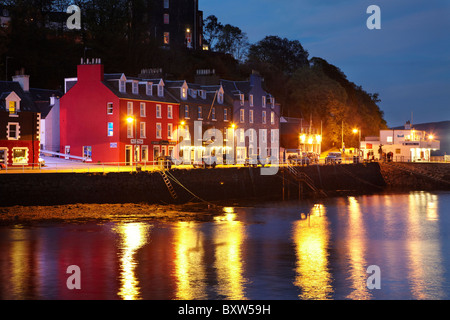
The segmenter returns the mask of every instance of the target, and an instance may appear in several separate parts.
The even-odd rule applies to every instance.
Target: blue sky
[[[312,57],[321,57],[340,68],[347,76],[350,81],[362,86],[365,91],[372,93],[378,92],[382,101],[380,105],[389,126],[402,125],[413,116],[413,123],[433,122],[450,120],[450,0],[304,0],[200,0],[200,9],[204,11],[204,17],[214,13],[223,24],[227,23],[240,27],[248,36],[251,43],[255,43],[268,35],[275,35],[293,40],[299,40]],[[381,30],[369,30],[365,24],[370,15],[365,12],[370,5],[378,5],[381,10]]]

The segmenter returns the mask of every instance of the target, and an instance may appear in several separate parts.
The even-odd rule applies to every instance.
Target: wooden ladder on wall
[[[159,172],[161,175],[171,195],[173,199],[177,199],[178,197],[173,187],[173,186],[164,170],[159,170]]]

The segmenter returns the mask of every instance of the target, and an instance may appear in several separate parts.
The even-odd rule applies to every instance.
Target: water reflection
[[[294,222],[293,231],[293,240],[295,245],[297,261],[296,262],[296,275],[294,285],[301,289],[300,299],[319,299],[321,300],[330,299],[333,291],[331,282],[332,278],[329,267],[329,246],[330,236],[329,223],[326,216],[326,208],[322,205],[315,205],[312,210],[310,219],[303,219]]]
[[[244,263],[244,259],[242,249],[246,236],[246,232],[244,224],[240,221],[235,220],[236,214],[232,208],[226,208],[224,216],[216,219],[213,238],[215,250],[215,258],[214,267],[217,274],[218,286],[217,290],[219,295],[225,299],[238,300],[242,300],[246,299],[245,292],[245,286],[247,281],[243,275]]]
[[[205,255],[204,240],[204,235],[200,230],[200,225],[196,223],[184,222],[178,222],[175,227],[174,244],[175,250],[175,267],[176,289],[175,298],[181,300],[206,299],[206,274],[204,257]]]
[[[359,202],[355,197],[348,197],[348,234],[347,249],[349,268],[349,279],[351,283],[350,289],[352,289],[351,293],[346,297],[349,299],[356,299],[358,300],[371,298],[366,284],[367,277],[366,268],[368,266],[364,255],[367,249],[366,231],[364,225],[364,221]]]
[[[135,256],[137,251],[146,244],[150,226],[145,223],[125,223],[117,225],[113,230],[121,236],[121,241],[119,246],[120,266],[120,288],[118,294],[123,300],[133,300],[140,299],[141,295],[138,278],[135,271],[138,261]]]
[[[436,223],[439,221],[437,197],[425,192],[414,192],[409,195],[409,212],[407,224],[407,228],[410,240],[407,242],[409,281],[410,279],[412,295],[414,299],[429,299],[433,297],[436,299],[442,298],[445,294],[440,288],[443,281],[442,256],[439,239],[439,225]],[[426,220],[423,215],[425,212]]]
[[[11,244],[10,258],[11,264],[11,276],[9,280],[11,285],[11,289],[15,299],[26,299],[29,293],[27,289],[31,287],[32,265],[30,265],[33,261],[30,257],[32,254],[28,237],[30,232],[26,229],[20,227],[12,230],[10,234]]]

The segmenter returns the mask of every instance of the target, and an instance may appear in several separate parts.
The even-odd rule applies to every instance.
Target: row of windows
[[[146,117],[147,113],[147,108],[146,103],[142,102],[140,104],[140,117]],[[133,102],[128,102],[127,105],[127,115],[129,116],[133,116],[134,114],[133,106]],[[167,118],[169,119],[173,119],[173,106],[168,104],[167,109]],[[162,118],[162,105],[158,104],[156,106],[156,118]],[[114,108],[113,103],[107,103],[107,114],[112,116],[114,112]]]
[[[203,108],[202,106],[198,106],[197,109],[197,116],[198,120],[203,120]],[[189,105],[185,105],[184,112],[184,118],[186,119],[190,119],[190,107]],[[212,107],[210,111],[210,115],[209,115],[213,121],[217,120],[216,113],[216,108],[214,107]],[[223,111],[223,120],[225,121],[229,121],[229,113],[228,109],[225,108]]]
[[[244,109],[240,109],[240,123],[245,123],[245,111]],[[254,123],[254,110],[249,110],[249,120],[248,118],[249,123]],[[262,124],[266,124],[267,122],[267,113],[266,111],[262,111]],[[272,111],[270,114],[270,124],[274,125],[275,123],[275,112]]]
[[[146,123],[144,122],[140,122],[139,127],[139,137],[142,138],[147,138],[146,129]],[[133,123],[128,123],[127,126],[127,138],[131,138],[129,139],[135,138],[134,135],[134,129]],[[162,131],[162,124],[160,123],[156,123],[156,137],[157,139],[161,139],[163,138]],[[112,122],[108,122],[107,129],[107,133],[108,137],[113,137],[114,133],[114,125]],[[169,123],[168,125],[167,123],[167,139],[173,139],[173,124]]]

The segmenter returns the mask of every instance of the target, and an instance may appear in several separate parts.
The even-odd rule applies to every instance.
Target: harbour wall
[[[358,164],[296,167],[310,177],[317,192],[305,183],[299,181],[284,168],[281,167],[276,175],[261,175],[260,168],[243,167],[239,168],[220,168],[210,169],[170,170],[167,174],[177,198],[173,198],[160,172],[108,173],[66,173],[4,174],[0,175],[0,206],[30,205],[57,205],[83,203],[182,203],[194,201],[214,201],[265,200],[297,199],[301,197],[319,197],[346,194],[359,194],[383,191],[390,188],[395,188],[398,181],[402,182],[399,186],[416,190],[426,184],[427,189],[433,188],[433,184],[424,177],[418,176],[414,178],[406,171],[376,163]],[[450,189],[448,185],[434,185]]]

